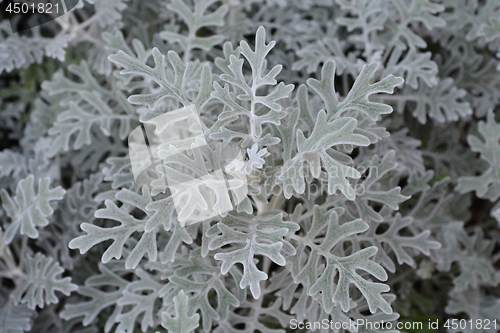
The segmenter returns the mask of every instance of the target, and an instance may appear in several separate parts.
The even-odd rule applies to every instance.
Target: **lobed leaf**
[[[188,310],[188,298],[182,289],[173,299],[175,306],[175,312],[176,316],[174,317],[169,316],[167,313],[163,312],[162,315],[163,320],[161,325],[170,333],[190,333],[194,331],[199,325],[199,318],[200,316],[196,313],[189,317],[186,315]]]
[[[47,217],[53,213],[53,209],[50,204],[51,201],[62,199],[66,191],[60,187],[49,189],[50,179],[48,178],[39,179],[37,189],[34,186],[34,176],[30,175],[22,180],[17,185],[15,198],[10,197],[6,191],[2,189],[0,193],[4,209],[12,221],[8,226],[4,226],[5,230],[4,240],[6,244],[10,244],[19,230],[22,235],[26,235],[32,238],[37,238],[39,234],[36,227],[43,227],[50,223]]]
[[[26,275],[12,294],[14,300],[14,304],[23,304],[27,303],[30,309],[35,309],[37,306],[43,308],[45,304],[57,303],[60,301],[54,292],[58,291],[69,297],[71,292],[77,289],[77,285],[73,284],[70,277],[60,278],[59,275],[65,271],[60,267],[58,262],[54,261],[52,257],[47,257],[39,252],[33,257],[28,255],[26,259]]]

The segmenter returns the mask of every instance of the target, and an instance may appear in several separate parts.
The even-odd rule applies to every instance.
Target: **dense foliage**
[[[22,24],[22,18],[0,21],[0,332],[218,332],[300,332],[289,323],[330,321],[348,323],[361,319],[372,322],[445,320],[450,318],[498,320],[496,328],[449,329],[454,332],[499,332],[500,322],[500,0],[81,0],[74,10],[42,25],[13,34],[11,25]],[[137,184],[132,171],[127,138],[133,129],[182,107],[192,107],[200,118],[207,145],[171,162],[151,183]],[[154,185],[167,176],[186,182],[173,165],[203,173],[224,167],[235,149],[243,159],[227,165],[237,177],[227,184],[232,191],[246,180],[249,186],[229,213],[221,201],[227,188],[212,180],[185,190],[163,190]],[[182,222],[212,206],[216,215],[193,224]],[[179,151],[171,145],[160,145],[159,156],[171,156]],[[187,198],[181,211],[175,204],[175,195]],[[349,329],[307,330],[311,332],[354,331]],[[381,332],[364,326],[359,332]]]

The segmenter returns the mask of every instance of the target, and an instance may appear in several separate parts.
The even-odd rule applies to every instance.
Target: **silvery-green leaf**
[[[120,313],[122,308],[115,303],[123,296],[123,291],[127,285],[128,281],[119,276],[114,270],[100,263],[98,265],[100,274],[94,274],[85,280],[85,285],[79,286],[76,292],[86,297],[90,298],[90,300],[77,303],[67,303],[64,309],[59,315],[66,320],[83,316],[82,324],[86,326],[90,325],[97,317],[102,310],[111,306],[116,306]],[[105,326],[107,332],[114,324],[114,320],[116,316],[116,310],[113,315],[107,318]],[[101,290],[100,288],[108,286],[113,287],[109,290]]]
[[[397,76],[404,77],[406,83],[414,89],[417,89],[419,85],[418,80],[422,81],[429,87],[435,87],[438,83],[437,75],[438,71],[438,67],[436,63],[430,59],[432,54],[430,52],[424,53],[419,53],[412,49],[407,52],[403,59],[399,59],[404,51],[400,48],[395,48],[392,52],[386,65],[382,76],[390,74]]]
[[[131,250],[127,257],[125,264],[126,268],[135,268],[146,254],[150,260],[154,261],[157,259],[158,251],[156,240],[158,229],[162,223],[164,227],[170,227],[170,221],[161,219],[156,217],[171,218],[171,215],[161,212],[151,212],[146,209],[147,205],[153,202],[151,196],[145,186],[140,194],[124,189],[116,194],[116,198],[124,204],[120,208],[111,200],[105,200],[106,208],[97,210],[95,214],[97,218],[109,219],[120,223],[121,225],[109,228],[101,227],[94,224],[86,223],[81,223],[81,229],[87,233],[74,239],[69,244],[70,248],[74,249],[79,248],[81,253],[85,253],[91,248],[97,244],[112,239],[113,242],[102,255],[102,262],[107,263],[113,258],[117,259],[121,258],[124,247],[129,238],[136,232],[142,233],[138,242]],[[128,207],[135,207],[146,213],[146,217],[141,220],[131,215]],[[182,238],[185,242],[193,242],[187,231],[180,229],[184,235]]]
[[[50,57],[57,59],[60,61],[65,61],[66,52],[65,48],[67,47],[69,42],[73,37],[68,34],[57,35],[55,38],[49,40],[44,46],[45,50],[45,54]]]
[[[0,43],[0,74],[4,71],[9,72],[13,71],[16,68],[25,68],[34,63],[41,64],[44,54],[43,48],[47,42],[44,38],[29,38],[25,36],[19,36],[19,34],[15,34]]]
[[[164,39],[170,42],[179,42],[183,48],[185,54],[189,55],[190,51],[194,49],[200,49],[208,52],[214,46],[221,43],[225,39],[223,35],[214,35],[207,37],[200,37],[196,35],[199,29],[212,26],[224,26],[224,17],[229,9],[225,4],[217,8],[214,12],[205,15],[205,11],[217,1],[215,0],[198,0],[194,1],[194,12],[185,2],[178,0],[171,0],[167,7],[168,9],[173,11],[179,15],[185,22],[189,31],[187,36],[175,32],[165,31],[160,32],[159,36]],[[190,59],[185,58],[185,61]]]
[[[481,158],[488,162],[489,166],[487,170],[480,176],[475,176],[459,177],[456,190],[461,193],[475,191],[479,197],[487,199],[494,202],[500,198],[500,181],[499,177],[500,169],[500,124],[495,122],[495,114],[490,112],[487,118],[487,122],[480,121],[478,127],[481,137],[470,135],[466,138],[472,151],[481,153]]]
[[[454,43],[446,44],[450,53],[448,58],[441,60],[443,57],[435,56],[440,70],[440,77],[452,77],[457,88],[465,90],[467,93],[464,97],[464,101],[469,103],[473,109],[476,116],[483,117],[487,115],[489,111],[495,107],[500,99],[500,81],[496,80],[498,76],[497,63],[494,59],[485,56],[476,50],[474,44],[465,42],[463,32],[459,32]]]
[[[274,328],[278,325],[283,328],[287,327],[294,318],[281,309],[281,299],[278,298],[265,306],[258,300],[246,301],[240,305],[237,309],[247,314],[243,316],[235,311],[229,312],[229,317],[227,321],[221,321],[218,326],[213,332],[216,333],[228,333],[235,332],[233,325],[238,325],[245,328],[237,331],[244,333],[251,333],[255,332],[270,333],[281,333],[285,330],[278,328]]]
[[[94,212],[102,201],[96,199],[96,197],[103,189],[102,181],[103,179],[102,174],[97,173],[82,181],[74,183],[72,187],[67,190],[66,194],[58,204],[57,209],[54,215],[54,221],[44,228],[38,238],[39,246],[45,250],[45,253],[55,258],[59,258],[62,267],[69,270],[73,270],[78,256],[71,252],[67,244],[77,236],[79,231],[79,224],[85,222],[92,222],[94,219]]]
[[[111,185],[113,189],[119,189],[126,188],[131,189],[136,186],[134,176],[132,172],[131,163],[128,153],[125,157],[110,157],[106,159],[106,165],[104,166],[102,171],[104,176],[104,181],[112,181]]]
[[[50,179],[48,178],[39,179],[36,190],[34,186],[34,176],[30,175],[18,183],[16,190],[16,195],[13,199],[5,190],[1,190],[0,195],[2,202],[3,208],[12,221],[7,227],[4,223],[5,234],[3,239],[7,244],[11,243],[19,230],[22,235],[26,235],[32,238],[37,238],[39,234],[36,228],[46,226],[49,222],[47,218],[53,213],[53,209],[50,204],[51,201],[62,199],[66,191],[60,187],[49,189]]]
[[[469,42],[479,38],[483,38],[488,41],[491,41],[499,37],[498,24],[499,26],[498,16],[500,9],[498,2],[491,0],[483,2],[474,1],[472,2],[462,0],[456,1],[449,1],[446,3],[448,10],[441,15],[446,21],[447,25],[445,29],[455,32],[463,32],[465,35],[465,39]]]
[[[307,261],[293,266],[292,272],[295,282],[299,282],[308,287],[310,296],[320,293],[325,311],[329,312],[334,308],[334,302],[339,302],[343,311],[348,311],[350,307],[349,292],[349,286],[352,282],[360,291],[368,303],[370,312],[374,313],[379,308],[385,313],[392,313],[392,309],[388,302],[382,297],[381,292],[387,292],[390,288],[385,284],[372,282],[362,277],[356,270],[366,271],[378,279],[383,281],[387,280],[387,273],[380,265],[369,259],[377,253],[377,248],[373,246],[358,251],[344,257],[339,257],[331,252],[343,238],[360,233],[368,229],[368,225],[359,219],[339,225],[337,212],[333,210],[323,213],[319,207],[315,205],[313,221],[306,235],[292,238],[298,242],[297,251],[299,257],[306,248],[310,248],[310,257]],[[333,282],[338,273],[338,283]],[[326,265],[322,264],[322,258],[324,258]]]
[[[380,97],[381,100],[394,101],[397,103],[397,109],[400,113],[404,111],[405,107],[409,107],[412,111],[413,116],[416,117],[421,124],[425,124],[430,117],[439,123],[444,123],[458,120],[466,117],[472,114],[472,109],[468,102],[463,101],[466,95],[466,91],[462,89],[457,89],[452,78],[447,78],[443,80],[438,79],[437,84],[431,88],[422,85],[416,90],[406,89],[402,95],[386,97]],[[416,103],[414,108],[409,106],[409,102]]]
[[[175,317],[170,316],[168,313],[164,312],[162,314],[162,326],[167,329],[168,333],[190,333],[199,326],[199,318],[200,316],[196,313],[189,317],[187,316],[188,308],[188,298],[182,289],[173,299],[175,306]]]
[[[378,66],[376,62],[364,67],[354,83],[351,89],[343,101],[339,102],[334,86],[335,71],[336,65],[333,60],[328,60],[323,66],[321,73],[322,80],[312,78],[307,80],[307,84],[321,97],[325,104],[328,117],[327,119],[339,118],[345,111],[352,110],[360,111],[372,120],[376,120],[382,114],[387,114],[392,112],[392,107],[388,105],[369,101],[368,97],[373,94],[382,92],[387,93],[393,93],[395,87],[402,84],[405,81],[401,78],[390,75],[375,83],[371,84],[369,82],[376,71]]]
[[[255,51],[251,50],[250,46],[244,41],[240,42],[241,53],[249,63],[252,70],[250,84],[243,73],[244,59],[240,59],[228,49],[225,54],[229,56],[229,63],[227,67],[230,72],[220,75],[221,79],[227,82],[223,87],[214,81],[215,91],[211,94],[229,108],[218,115],[220,120],[227,119],[236,116],[244,116],[248,118],[248,132],[242,135],[249,135],[249,139],[255,142],[263,135],[263,128],[266,123],[271,123],[277,126],[286,115],[278,101],[288,97],[293,89],[293,84],[286,85],[281,81],[278,85],[275,77],[283,70],[281,65],[274,66],[269,72],[265,73],[267,66],[266,57],[274,46],[275,42],[266,43],[266,30],[262,26],[257,29],[255,40]],[[266,95],[258,95],[256,91],[266,89]],[[223,127],[218,131],[230,130]],[[233,87],[234,92],[230,91],[229,85]],[[267,86],[276,86],[272,90]],[[247,139],[243,147],[248,145]],[[218,134],[213,133],[212,137]]]
[[[237,199],[240,203],[246,196],[246,174],[229,177],[228,172],[223,173],[221,166],[221,146],[217,145],[214,151],[209,147],[204,140],[198,137],[196,142],[192,142],[191,148],[184,152],[173,145],[166,143],[160,145],[158,149],[160,157],[164,158],[164,164],[156,166],[161,178],[150,182],[153,187],[160,187],[167,183],[172,195],[180,225],[183,226],[202,221],[219,215],[223,215],[234,208],[230,196],[242,192],[242,197]],[[188,156],[189,151],[192,156]]]
[[[460,332],[493,332],[496,330],[494,326],[500,319],[500,299],[492,295],[488,295],[479,288],[470,288],[462,292],[451,292],[449,301],[445,309],[446,313],[454,315],[465,313],[468,317],[473,323],[492,323],[493,327],[490,325],[477,325],[478,329],[474,330],[469,327],[465,327],[465,329]]]
[[[234,278],[239,272],[236,267],[232,267],[229,273],[224,277],[220,269],[220,264],[210,255],[203,258],[200,257],[201,249],[196,249],[191,252],[188,260],[170,274],[163,275],[162,279],[168,279],[168,281],[159,293],[163,300],[171,304],[172,301],[179,292],[183,290],[190,293],[186,315],[194,314],[199,310],[201,313],[202,325],[204,332],[210,332],[214,322],[226,321],[231,310],[240,305],[239,298],[241,299],[241,292],[232,290],[232,286],[240,280]],[[217,304],[214,305],[210,297],[214,291],[217,296]],[[210,277],[208,280],[204,277]]]
[[[370,37],[374,32],[384,29],[384,24],[388,17],[387,12],[384,7],[384,2],[379,0],[370,1],[356,0],[335,0],[344,9],[355,15],[354,17],[340,17],[336,19],[336,22],[341,25],[346,26],[350,32],[356,29],[362,29],[362,34],[351,34],[349,38],[351,41],[359,45],[365,49],[364,55],[370,57],[374,51],[383,47],[379,44],[374,42]]]
[[[142,61],[131,56],[120,50],[115,54],[109,56],[109,60],[119,66],[123,67],[120,74],[131,74],[140,75],[157,83],[160,88],[151,94],[145,95],[132,95],[127,99],[133,104],[146,105],[154,107],[159,100],[166,97],[171,97],[187,106],[187,103],[183,97],[181,88],[185,66],[181,61],[177,54],[173,51],[168,52],[168,60],[173,67],[175,75],[173,82],[167,79],[166,66],[166,59],[157,48],[153,48],[152,53],[155,63],[155,67],[151,68]]]
[[[100,84],[91,72],[87,62],[82,60],[78,65],[74,64],[68,65],[68,71],[79,79],[79,83],[70,79],[60,71],[54,73],[50,81],[46,81],[42,83],[42,89],[46,91],[50,97],[60,95],[63,96],[59,103],[63,106],[67,106],[71,101],[75,102],[80,100],[82,93],[86,92],[91,93],[97,92],[102,96],[110,96],[111,92]]]
[[[404,235],[401,231],[414,223],[413,217],[402,217],[400,213],[396,213],[394,217],[385,217],[384,222],[389,224],[388,228],[384,233],[376,234],[376,225],[372,225],[368,232],[358,238],[377,247],[378,251],[374,259],[392,273],[396,272],[396,266],[390,255],[391,251],[395,253],[398,265],[406,264],[414,267],[415,263],[414,256],[420,252],[428,256],[430,255],[430,250],[436,250],[442,247],[439,242],[428,239],[431,233],[431,230],[425,230],[420,233],[415,233],[411,236]]]
[[[153,48],[152,54],[155,64],[154,68],[149,67],[145,62],[146,59],[139,59],[120,50],[118,53],[110,55],[109,60],[123,68],[120,73],[124,75],[132,74],[141,76],[145,79],[154,81],[159,87],[150,93],[129,96],[128,100],[131,104],[140,105],[146,105],[153,109],[157,106],[160,101],[165,98],[170,98],[186,106],[191,104],[190,98],[187,94],[186,88],[187,82],[187,75],[190,70],[182,61],[175,51],[168,51],[167,58],[160,52],[158,48]],[[197,94],[196,104],[199,108],[208,98],[211,82],[211,70],[209,64],[203,64],[201,74],[201,87]]]
[[[383,190],[379,188],[379,181],[389,172],[397,167],[397,164],[393,160],[395,156],[395,151],[391,150],[381,159],[376,154],[371,161],[361,166],[365,169],[370,171],[363,181],[359,183],[358,192],[354,201],[357,208],[359,215],[363,221],[371,220],[377,222],[382,222],[383,218],[381,214],[375,211],[369,204],[369,202],[376,202],[389,207],[394,210],[399,210],[399,204],[409,199],[410,197],[401,194],[401,188],[397,186],[388,190]]]
[[[253,296],[257,299],[261,294],[261,290],[260,281],[267,279],[267,274],[258,269],[255,262],[254,255],[262,255],[267,257],[280,266],[287,264],[282,253],[291,255],[295,254],[295,249],[288,241],[284,240],[285,235],[290,231],[296,231],[300,227],[294,222],[283,221],[283,214],[267,214],[259,216],[255,216],[241,213],[239,214],[231,212],[217,224],[212,227],[207,231],[207,235],[210,239],[209,250],[215,250],[227,245],[232,245],[231,247],[216,254],[215,259],[222,261],[221,272],[225,274],[237,263],[243,264],[243,277],[239,285],[242,289],[249,286]]]
[[[254,144],[251,148],[247,148],[247,151],[248,159],[245,163],[245,171],[248,176],[254,169],[261,169],[266,161],[261,157],[265,157],[269,154],[267,150],[267,148],[265,148],[258,150],[258,145]]]
[[[391,4],[396,8],[396,15],[389,16],[390,19],[388,24],[394,32],[391,42],[395,42],[402,37],[404,41],[411,49],[420,48],[424,48],[428,45],[421,37],[410,28],[412,23],[417,22],[421,23],[429,30],[438,27],[443,27],[446,23],[442,18],[435,15],[445,10],[444,6],[430,1],[410,0],[391,0]]]
[[[133,125],[137,121],[136,117],[129,113],[125,114],[109,106],[97,92],[89,92],[85,91],[80,93],[85,105],[78,105],[74,102],[69,102],[69,110],[63,112],[58,116],[57,120],[48,132],[53,137],[53,141],[48,153],[50,157],[62,150],[68,151],[71,143],[74,149],[78,149],[85,145],[91,144],[92,140],[91,130],[94,124],[98,125],[102,132],[109,136],[112,124],[119,123],[119,138],[123,139],[128,135]],[[73,142],[74,134],[77,134]]]
[[[238,59],[241,51],[241,49],[239,46],[235,48],[234,49],[232,43],[228,41],[223,44],[223,53],[224,57],[217,57],[214,61],[215,64],[224,74],[231,75],[231,70],[229,69],[230,61],[230,56],[233,55]]]
[[[14,299],[15,304],[23,304],[27,303],[29,308],[34,309],[37,307],[43,308],[45,304],[58,303],[59,300],[55,293],[57,291],[61,292],[67,296],[73,291],[77,289],[77,285],[73,284],[70,277],[60,278],[60,274],[64,272],[64,269],[60,267],[58,262],[54,261],[52,257],[47,257],[39,252],[32,258],[29,254],[26,259],[26,274],[19,283],[12,295]]]
[[[11,176],[11,175],[15,177],[23,170],[21,166],[25,164],[25,157],[23,154],[7,149],[0,152],[0,177]]]
[[[144,333],[149,327],[155,327],[155,320],[158,315],[155,310],[157,301],[159,296],[159,291],[162,286],[154,277],[142,269],[138,268],[134,273],[139,279],[128,283],[124,289],[122,295],[116,303],[123,312],[117,315],[115,320],[118,324],[115,332],[134,332],[135,325],[139,320],[141,329]]]
[[[443,249],[439,254],[441,258],[437,268],[442,271],[447,271],[451,269],[452,263],[457,262],[460,268],[459,274],[453,278],[454,287],[453,290],[460,293],[468,288],[477,288],[481,285],[497,285],[497,273],[490,259],[496,242],[484,238],[484,233],[478,226],[473,235],[468,235],[463,226],[463,222],[453,222],[443,227],[444,234]]]
[[[322,109],[318,114],[315,126],[307,139],[299,128],[297,131],[297,154],[285,162],[282,172],[280,176],[280,180],[283,184],[285,197],[290,198],[294,192],[301,194],[305,189],[305,170],[303,164],[306,163],[313,177],[319,178],[322,166],[326,169],[328,178],[328,193],[333,194],[338,188],[348,199],[353,200],[355,196],[353,189],[346,178],[358,178],[362,175],[352,167],[345,165],[351,161],[349,156],[329,148],[333,146],[343,144],[353,144],[359,146],[366,146],[371,143],[365,136],[353,133],[356,126],[357,122],[354,118],[348,117],[339,118],[329,122],[326,119],[326,114]]]
[[[13,305],[11,301],[4,301],[0,309],[0,322],[2,323],[2,327],[0,328],[0,332],[5,333],[22,333],[30,331],[32,326],[31,318],[34,312],[25,305]]]
[[[337,75],[342,75],[345,71],[354,76],[356,76],[358,72],[357,68],[359,63],[356,60],[356,52],[350,52],[346,55],[344,52],[344,48],[338,38],[325,37],[321,40],[317,40],[312,44],[308,45],[296,52],[301,59],[293,63],[292,68],[294,70],[299,70],[305,67],[308,73],[315,73],[321,62],[325,62],[329,59],[333,59],[337,65]]]

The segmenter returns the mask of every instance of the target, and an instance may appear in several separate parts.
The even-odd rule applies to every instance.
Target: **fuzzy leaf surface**
[[[5,230],[4,240],[6,244],[10,244],[19,230],[22,235],[26,235],[32,238],[37,238],[39,234],[36,227],[43,227],[50,223],[47,217],[53,213],[53,209],[50,204],[51,201],[62,199],[66,191],[60,187],[50,189],[50,179],[46,178],[40,179],[36,190],[34,186],[34,176],[30,175],[18,183],[16,190],[16,195],[13,199],[5,190],[0,191],[0,196],[2,200],[3,207],[12,221],[8,226],[4,226]]]

